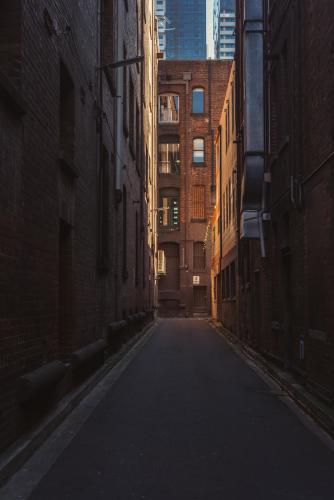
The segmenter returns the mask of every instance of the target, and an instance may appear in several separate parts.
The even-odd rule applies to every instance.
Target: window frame
[[[194,241],[193,244],[193,269],[194,271],[205,272],[207,267],[206,262],[206,252],[205,243],[202,241]],[[202,253],[198,252],[198,256],[196,250],[201,247],[201,252]]]
[[[180,193],[179,189],[175,188],[170,188],[161,188],[159,192],[159,219],[158,224],[159,230],[163,231],[166,230],[166,231],[179,230],[180,226]],[[175,212],[175,207],[170,209],[170,201],[168,203],[168,210],[167,215],[168,223],[164,225],[162,221],[164,216],[163,205],[163,199],[171,200],[173,203],[176,199],[177,217],[177,224],[173,223]]]
[[[205,91],[203,87],[194,87],[192,90],[192,114],[197,115],[199,114],[200,115],[205,113]],[[199,111],[194,109],[194,103],[195,105],[194,98],[196,92],[201,92],[202,99],[201,104],[201,110]]]
[[[173,137],[160,137],[158,145],[158,171],[160,175],[180,175],[180,141],[178,137],[171,136]],[[167,164],[167,172],[162,169],[162,163]],[[165,153],[167,160],[162,160],[161,154]],[[169,147],[176,146],[175,151],[169,151]],[[161,146],[166,146],[166,152],[161,151]],[[169,159],[171,155],[172,159]]]
[[[158,123],[161,124],[178,124],[180,120],[180,98],[179,94],[171,92],[166,92],[158,95]],[[176,110],[177,114],[177,118],[173,120],[166,120],[162,119],[161,114],[162,109],[161,108],[161,98],[164,97],[177,97],[177,108]],[[171,108],[167,106],[168,107],[164,109],[168,111],[171,110],[171,114],[173,113],[172,112]]]
[[[192,186],[192,215],[191,220],[194,222],[200,222],[198,223],[206,222],[207,217],[206,206],[206,188],[205,184],[196,184]]]
[[[192,143],[192,160],[193,166],[203,166],[205,163],[205,138],[203,137],[194,137]],[[203,154],[202,159],[201,161],[196,161],[195,158],[195,153],[202,151]],[[195,142],[201,140],[203,145],[203,149],[195,149]]]

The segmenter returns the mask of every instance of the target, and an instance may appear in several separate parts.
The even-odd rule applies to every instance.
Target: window
[[[113,26],[115,21],[114,16],[114,4],[113,0],[103,0],[102,7],[102,21],[101,25],[102,31],[102,63],[104,67],[104,72],[110,88],[112,95],[115,96],[116,94],[116,90],[115,71],[111,70],[107,65],[114,61],[114,31],[110,29],[110,26]]]
[[[174,94],[164,94],[159,96],[159,123],[178,123],[179,119],[179,96]]]
[[[135,129],[136,137],[136,163],[138,171],[139,172],[140,172],[141,162],[140,154],[141,150],[141,138],[140,133],[141,129],[140,116],[140,112],[139,107],[137,101],[136,103],[136,131]]]
[[[225,132],[226,148],[226,152],[227,152],[230,142],[230,103],[228,102],[226,111],[225,112]]]
[[[232,105],[232,131],[234,131],[235,125],[235,87],[234,82],[230,85],[232,85],[232,99],[231,97]]]
[[[232,176],[229,180],[230,199],[230,223],[234,222],[233,221],[233,206],[234,202],[233,195],[233,181]]]
[[[222,205],[223,215],[222,213],[223,219],[223,223],[222,226],[224,231],[226,228],[226,208],[225,191],[223,194],[222,201]]]
[[[176,142],[160,142],[158,150],[159,172],[161,174],[180,174],[180,162],[179,155],[180,143]]]
[[[205,270],[206,266],[206,252],[204,242],[195,242],[193,245],[193,269],[198,270]]]
[[[128,74],[128,70],[126,65],[124,65],[123,68],[123,103],[122,101],[123,107],[123,129],[126,136],[128,136],[128,78],[127,80]],[[125,46],[123,46],[123,59],[126,60],[127,58],[127,51]]]
[[[231,210],[230,187],[230,178],[226,187],[226,191],[227,209],[227,223],[228,227],[230,225],[231,217]]]
[[[193,211],[193,220],[200,221],[204,221],[205,219],[205,186],[203,185],[197,185],[193,187],[192,207]]]
[[[133,157],[135,157],[135,123],[135,105],[136,107],[135,98],[135,93],[133,80],[131,76],[130,75],[129,100],[129,141],[130,151]]]
[[[144,157],[145,163],[145,174],[144,172],[145,178],[144,183],[146,192],[148,195],[149,181],[149,166],[150,162],[148,148],[146,144],[145,147],[145,159]]]
[[[59,111],[60,115],[59,120],[59,128],[60,148],[64,156],[70,160],[74,159],[75,126],[75,98],[74,85],[71,77],[67,69],[63,63],[60,63],[60,107]]]
[[[122,272],[123,280],[126,280],[128,276],[127,267],[127,193],[126,188],[127,187],[123,186],[123,195],[122,199],[123,205],[123,235],[122,233],[123,238],[123,242],[122,263]]]
[[[179,194],[178,190],[174,189],[165,189],[160,191],[159,221],[160,227],[166,229],[179,229]]]
[[[236,271],[235,262],[233,262],[230,267],[230,284],[231,294],[231,298],[235,298],[236,296]]]
[[[138,287],[139,281],[139,226],[138,215],[138,211],[136,211],[135,216],[135,286]]]
[[[105,146],[103,146],[102,159],[99,174],[99,196],[98,200],[99,204],[98,230],[99,244],[98,248],[99,252],[98,259],[98,264],[101,269],[108,270],[109,250],[109,156]]]
[[[192,92],[192,112],[195,113],[204,113],[204,89],[200,88],[194,88]]]
[[[234,221],[236,214],[236,194],[234,178],[233,178],[231,182],[232,182],[232,215]]]
[[[0,30],[1,34],[0,41],[0,67],[2,72],[19,87],[21,79],[21,73],[22,57],[21,53],[22,35],[21,31],[23,26],[22,15],[22,8],[23,2],[20,0],[1,1],[0,12]],[[50,17],[45,8],[46,14],[43,15]]]
[[[228,266],[225,271],[226,289],[226,299],[230,298],[231,294],[230,279],[230,267]]]
[[[193,140],[193,163],[204,163],[204,139],[202,138],[197,138]]]

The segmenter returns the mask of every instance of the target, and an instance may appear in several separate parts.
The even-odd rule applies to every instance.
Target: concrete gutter
[[[224,327],[221,323],[211,320],[210,323],[224,338],[227,342],[239,356],[251,361],[274,380],[293,400],[297,405],[319,425],[334,439],[334,408],[320,399],[310,392],[307,388],[296,381],[292,374],[281,369],[272,363],[263,356],[244,343],[235,335]]]
[[[117,352],[108,358],[104,364],[98,371],[79,387],[64,397],[58,404],[52,413],[47,415],[43,421],[39,423],[38,427],[27,433],[14,442],[12,446],[0,456],[0,487],[2,487],[10,478],[33,454],[66,418],[113,368],[123,360],[130,351],[136,347],[136,344],[140,344],[142,339],[156,322],[155,319],[143,328],[138,334],[133,337]]]

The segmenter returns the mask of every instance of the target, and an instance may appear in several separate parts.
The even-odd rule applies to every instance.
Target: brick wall
[[[154,19],[152,15],[152,2],[141,2],[136,12],[136,0],[128,0],[128,12],[123,12],[125,2],[102,1],[100,13],[96,1],[79,2],[67,0],[60,2],[26,0],[2,3],[0,10],[1,27],[0,46],[0,170],[3,181],[0,190],[0,329],[0,439],[2,448],[7,445],[27,427],[28,421],[24,407],[19,403],[17,389],[20,376],[56,360],[68,361],[74,351],[106,336],[107,326],[113,321],[152,307],[155,293],[153,240],[144,241],[148,217],[148,200],[144,196],[143,159],[144,155],[143,116],[151,108],[150,130],[153,135],[153,94],[148,92],[147,109],[142,106],[143,85],[141,64],[128,66],[127,71],[134,83],[133,124],[135,155],[131,153],[129,137],[123,136],[121,144],[117,144],[117,95],[121,95],[122,89],[117,87],[117,72],[111,68],[97,69],[120,59],[117,53],[118,35],[127,47],[128,58],[140,54],[143,30],[152,41],[151,52],[146,52],[148,67],[152,69],[150,89],[155,92],[154,52]],[[123,217],[122,204],[116,189],[116,165],[121,157],[121,182],[127,189],[127,234],[128,276],[125,280],[121,273]],[[155,166],[155,142],[152,138],[150,145],[151,169]],[[148,18],[144,24],[141,9],[142,5],[147,11]],[[136,30],[138,47],[134,47],[133,37]]]
[[[268,53],[266,73],[266,84],[269,91],[267,107],[268,141],[267,169],[271,175],[270,195],[267,199],[267,208],[271,215],[271,223],[265,224],[267,257],[261,260],[258,242],[240,242],[240,268],[246,276],[246,289],[240,296],[240,336],[295,373],[320,395],[329,400],[334,399],[333,346],[332,335],[334,316],[330,306],[333,302],[333,291],[330,283],[333,277],[333,167],[333,118],[334,94],[327,72],[333,61],[331,46],[331,20],[334,14],[333,5],[329,2],[320,7],[317,2],[290,2],[272,1],[267,21],[268,33]],[[240,89],[238,102],[241,110],[238,121],[242,133],[242,41],[238,35],[237,67]],[[237,5],[241,16],[242,1]],[[240,155],[239,172],[243,169]],[[241,272],[240,280],[245,279]]]
[[[160,61],[159,66],[159,93],[176,93],[180,99],[180,114],[179,123],[175,125],[160,124],[158,133],[160,140],[167,136],[178,137],[180,142],[180,175],[160,175],[158,182],[159,190],[170,186],[179,189],[180,197],[180,226],[178,230],[169,231],[159,230],[159,245],[171,242],[177,243],[179,250],[180,273],[179,278],[180,288],[176,290],[160,291],[159,297],[160,305],[160,311],[164,314],[191,315],[197,312],[206,314],[210,309],[210,271],[211,249],[211,232],[209,228],[213,208],[215,176],[214,163],[214,140],[221,112],[230,71],[231,63],[224,61]],[[193,269],[193,243],[201,241],[206,242],[206,269],[200,272]],[[193,202],[199,203],[199,199],[195,200],[193,186],[204,186],[205,198],[205,216],[203,221],[199,222],[193,220],[194,209]],[[203,138],[205,143],[205,157],[204,164],[196,166],[193,162],[193,138]],[[204,113],[196,114],[192,112],[192,91],[195,87],[204,89]],[[193,281],[193,275],[200,276],[200,286],[206,287],[206,304],[202,307],[194,305],[194,299],[199,301],[201,297],[194,298]],[[172,311],[168,309],[168,300],[174,300]],[[162,287],[165,278],[160,278]]]
[[[1,289],[4,295],[1,310],[1,393],[0,435],[3,446],[9,443],[25,426],[24,413],[17,400],[17,381],[19,376],[55,359],[66,359],[73,350],[102,336],[99,326],[100,300],[96,291],[100,285],[96,272],[96,245],[97,187],[96,174],[98,137],[97,133],[95,104],[98,99],[96,75],[98,36],[96,29],[98,13],[94,2],[86,2],[84,6],[71,2],[63,2],[62,7],[46,1],[34,2],[15,2],[22,9],[16,19],[19,31],[15,36],[19,40],[20,66],[20,97],[24,102],[27,113],[22,116],[14,115],[2,101],[0,111],[2,127],[1,169],[6,180],[6,190],[1,191]],[[59,115],[60,99],[60,60],[68,70],[74,86],[75,134],[71,169],[65,169],[61,159]],[[1,21],[9,15],[13,19],[14,2],[6,2],[0,7]],[[18,82],[1,58],[1,70],[8,75],[13,89]],[[61,257],[60,248],[63,237],[68,238]],[[66,225],[65,236],[60,228]]]

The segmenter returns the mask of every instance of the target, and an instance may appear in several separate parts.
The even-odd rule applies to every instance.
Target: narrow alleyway
[[[334,452],[312,430],[302,422],[302,418],[282,401],[278,389],[270,386],[235,353],[205,320],[162,320],[143,348],[115,383],[48,472],[35,488],[30,498],[36,500],[78,499],[83,500],[246,500],[332,500],[334,496]],[[30,477],[35,477],[34,471],[30,471]]]

